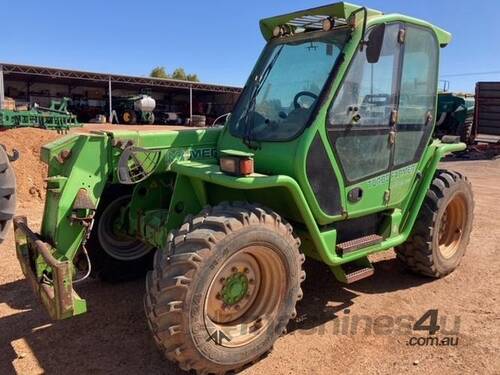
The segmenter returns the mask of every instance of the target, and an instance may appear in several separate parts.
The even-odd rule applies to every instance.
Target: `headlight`
[[[232,175],[237,176],[246,176],[254,173],[254,163],[253,159],[249,157],[229,156],[221,156],[219,160],[220,168],[222,172]]]

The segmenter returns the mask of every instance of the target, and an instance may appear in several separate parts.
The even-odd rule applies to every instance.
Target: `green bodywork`
[[[182,224],[187,215],[197,215],[205,205],[215,205],[224,201],[245,201],[261,204],[277,212],[292,224],[302,243],[301,250],[307,255],[329,265],[337,278],[345,282],[345,273],[341,265],[353,262],[369,264],[367,255],[401,245],[409,237],[440,160],[444,155],[465,149],[465,144],[445,144],[438,140],[430,141],[417,162],[350,186],[349,190],[359,187],[368,192],[361,201],[354,203],[347,198],[348,190],[332,147],[325,148],[336,178],[340,183],[341,214],[332,216],[323,210],[318,202],[306,173],[306,158],[317,134],[324,146],[329,146],[325,124],[328,109],[358,48],[361,35],[361,24],[357,22],[352,37],[345,46],[343,60],[334,79],[329,83],[327,99],[318,111],[312,122],[298,138],[283,142],[262,142],[257,150],[250,149],[238,138],[230,134],[228,127],[216,129],[173,131],[117,131],[70,136],[42,147],[42,160],[49,165],[46,204],[40,237],[52,247],[54,257],[59,260],[72,262],[81,248],[88,222],[98,206],[102,194],[110,185],[119,183],[117,172],[125,144],[139,149],[138,154],[152,152],[159,155],[152,175],[132,186],[133,196],[127,211],[128,234],[161,249],[165,247],[168,233]],[[377,213],[382,214],[381,242],[341,256],[336,251],[338,232],[334,224]],[[274,27],[300,15],[323,14],[346,19],[358,6],[341,3],[330,6],[263,20],[261,26],[264,37],[268,40]],[[222,153],[254,155],[255,173],[245,177],[236,177],[221,172],[217,157]],[[397,20],[433,30],[442,47],[451,41],[450,34],[423,21],[400,15],[386,15],[369,9],[368,27]],[[245,280],[234,280],[234,288],[228,288],[224,297],[230,302],[237,300]],[[37,263],[39,275],[48,267],[39,256]],[[87,207],[77,203],[82,194],[87,198]],[[75,309],[74,314],[81,313],[81,309]]]
[[[242,300],[246,296],[248,291],[249,281],[246,275],[241,272],[237,272],[230,276],[225,282],[223,287],[221,291],[221,297],[223,302],[227,305],[232,305],[236,304]]]
[[[52,100],[49,108],[35,106],[29,110],[0,110],[0,128],[34,127],[62,131],[66,131],[73,127],[80,127],[82,126],[78,121],[75,115],[71,114],[68,110],[68,106],[69,98],[64,98],[61,100]]]

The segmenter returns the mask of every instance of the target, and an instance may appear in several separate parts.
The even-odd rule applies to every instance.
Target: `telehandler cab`
[[[368,255],[395,247],[398,258],[411,270],[430,277],[444,277],[458,266],[466,250],[472,226],[473,198],[470,184],[462,174],[437,168],[444,154],[464,150],[466,145],[448,137],[448,142],[432,139],[436,110],[439,51],[451,41],[451,34],[426,22],[398,14],[388,14],[346,3],[335,4],[261,20],[260,26],[267,43],[233,111],[223,128],[180,131],[134,131],[120,130],[67,137],[43,147],[42,158],[49,166],[45,211],[40,235],[33,233],[24,217],[14,219],[17,251],[23,271],[52,317],[60,320],[86,312],[86,303],[73,289],[78,267],[107,279],[120,279],[143,270],[154,257],[153,269],[147,274],[144,304],[149,327],[161,351],[183,369],[215,374],[238,370],[266,354],[296,315],[296,304],[302,297],[301,283],[306,279],[302,266],[306,255],[328,265],[338,280],[349,284],[374,273]]]

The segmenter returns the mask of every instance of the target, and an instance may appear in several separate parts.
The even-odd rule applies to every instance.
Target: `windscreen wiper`
[[[243,141],[246,146],[252,149],[256,149],[258,148],[252,138],[253,136],[252,127],[250,127],[249,118],[249,114],[255,110],[256,103],[256,99],[258,95],[262,89],[271,71],[282,51],[285,45],[281,45],[271,61],[269,63],[263,73],[258,79],[250,98],[249,104],[243,117],[244,121],[245,121]]]

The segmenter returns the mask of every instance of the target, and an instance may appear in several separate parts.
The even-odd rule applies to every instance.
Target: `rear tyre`
[[[16,184],[15,175],[7,154],[4,148],[0,144],[0,243],[2,243],[6,236],[9,228],[11,220],[15,213],[16,203]]]
[[[131,197],[128,192],[118,188],[111,188],[102,198],[97,212],[93,228],[89,238],[87,247],[92,265],[92,274],[104,281],[115,282],[129,280],[144,276],[148,269],[152,267],[153,247],[144,243],[121,232],[117,226],[117,219],[121,214],[121,209],[126,207],[130,201]]]
[[[460,140],[468,145],[472,143],[472,136],[473,120],[474,122],[473,117],[467,117],[463,124],[460,124],[458,128],[458,135],[460,136]]]
[[[301,282],[306,278],[301,266],[305,258],[299,251],[300,241],[293,236],[291,225],[284,223],[276,213],[254,205],[239,203],[235,204],[223,204],[203,210],[197,217],[188,218],[179,230],[170,234],[166,250],[156,252],[153,271],[148,274],[146,286],[145,309],[148,323],[158,346],[168,359],[177,363],[183,370],[194,370],[198,373],[221,374],[239,369],[258,360],[270,350],[277,338],[285,332],[288,321],[296,316],[295,305],[302,297]]]
[[[122,116],[122,120],[124,124],[129,125],[136,124],[137,120],[137,118],[135,112],[131,110],[127,110],[123,112]]]
[[[471,186],[466,177],[457,172],[442,170],[438,170],[428,192],[410,237],[407,242],[395,248],[398,259],[413,272],[436,278],[444,277],[455,270],[459,265],[468,245],[472,228],[474,203]]]

